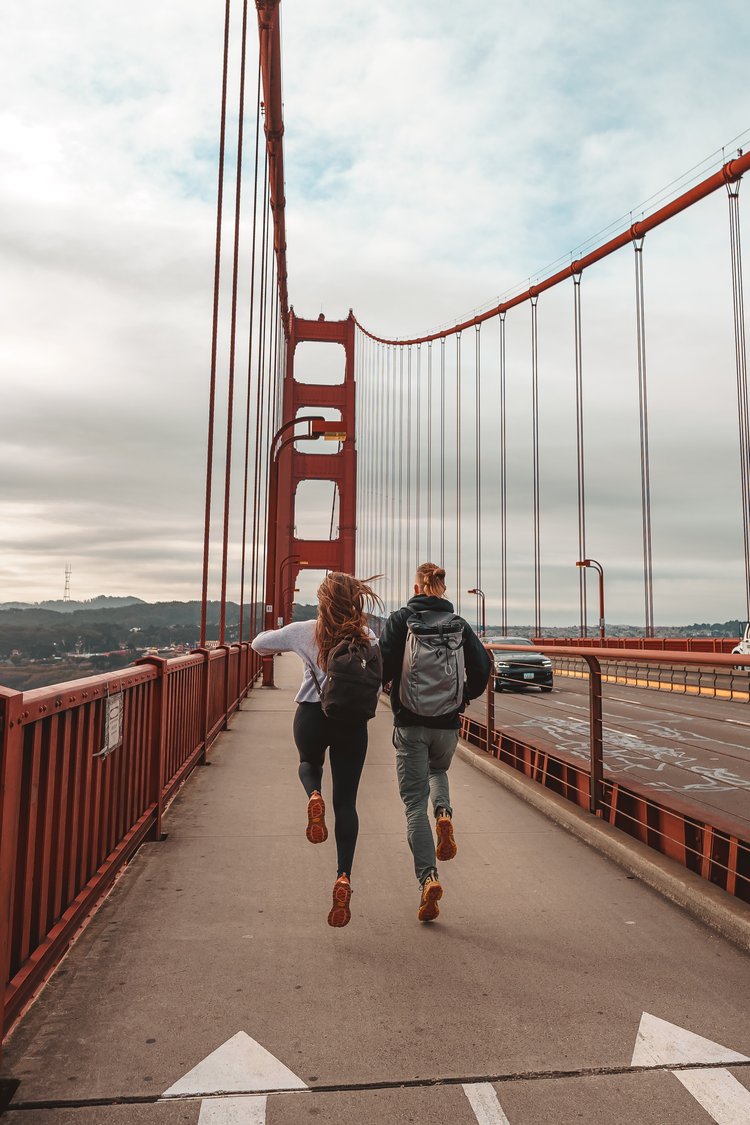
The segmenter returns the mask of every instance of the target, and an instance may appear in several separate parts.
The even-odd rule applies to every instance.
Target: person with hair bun
[[[443,890],[438,878],[437,861],[449,861],[457,854],[447,773],[458,741],[460,717],[468,702],[484,693],[492,666],[489,655],[469,624],[455,613],[452,603],[446,599],[446,571],[435,563],[423,563],[416,569],[414,593],[406,605],[389,615],[379,642],[383,659],[383,683],[391,683],[390,700],[394,718],[394,741],[399,789],[406,811],[407,836],[420,889],[418,919],[426,923],[438,917]],[[435,821],[435,838],[427,811],[431,802]]]
[[[264,656],[292,650],[302,658],[304,669],[302,682],[295,698],[297,704],[293,732],[300,759],[299,776],[308,798],[306,838],[313,844],[324,843],[328,836],[321,788],[326,749],[329,749],[338,869],[328,923],[331,927],[344,927],[350,922],[351,873],[359,826],[356,798],[368,747],[367,720],[333,720],[324,713],[321,703],[329,657],[342,640],[367,641],[374,646],[378,640],[368,624],[368,612],[381,606],[380,599],[366,582],[344,573],[331,572],[318,587],[318,614],[316,619],[291,623],[281,628],[260,633],[252,642],[253,649]]]

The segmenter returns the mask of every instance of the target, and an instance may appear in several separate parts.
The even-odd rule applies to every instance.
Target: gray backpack
[[[463,645],[464,620],[451,612],[423,610],[412,614],[407,620],[407,635],[400,682],[400,698],[402,705],[418,716],[439,717],[457,711],[463,704],[465,672]]]

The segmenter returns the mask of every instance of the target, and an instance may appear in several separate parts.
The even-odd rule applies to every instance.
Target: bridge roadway
[[[293,655],[277,660],[278,691],[256,690],[211,752],[211,767],[195,771],[168,812],[166,841],[144,845],[7,1044],[3,1072],[21,1081],[6,1119],[16,1125],[270,1125],[451,1122],[460,1125],[519,1125],[616,1122],[742,1125],[750,1119],[750,966],[746,956],[461,760],[451,773],[459,854],[440,870],[446,890],[438,922],[421,926],[416,919],[417,898],[394,773],[387,708],[374,721],[360,800],[361,836],[354,871],[353,922],[338,932],[325,925],[336,862],[333,841],[314,848],[304,839],[305,810],[290,730],[299,663]]]
[[[605,777],[627,784],[632,780],[651,791],[657,800],[677,793],[682,801],[694,802],[699,817],[709,810],[726,814],[750,832],[750,710],[746,704],[720,699],[607,683],[603,684],[603,723]],[[534,687],[495,693],[495,725],[523,741],[550,751],[562,750],[589,764],[589,681],[555,674],[553,693],[542,693]],[[470,714],[484,723],[486,702],[482,698],[471,705]]]

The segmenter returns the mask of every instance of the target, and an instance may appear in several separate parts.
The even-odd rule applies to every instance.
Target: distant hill
[[[0,603],[0,612],[12,610],[46,610],[61,613],[71,613],[81,610],[94,610],[129,606],[139,604],[143,605],[148,604],[141,599],[133,596],[122,597],[101,595],[92,599],[81,601],[48,600],[35,603],[19,602],[12,602]]]

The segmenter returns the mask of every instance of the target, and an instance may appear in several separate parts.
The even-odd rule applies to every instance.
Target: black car
[[[552,662],[549,657],[535,651],[524,652],[493,649],[492,654],[493,662],[494,690],[498,692],[509,686],[523,685],[534,685],[540,687],[543,692],[551,692],[553,687]],[[489,639],[493,645],[505,645],[533,647],[532,642],[525,638],[502,637]]]

